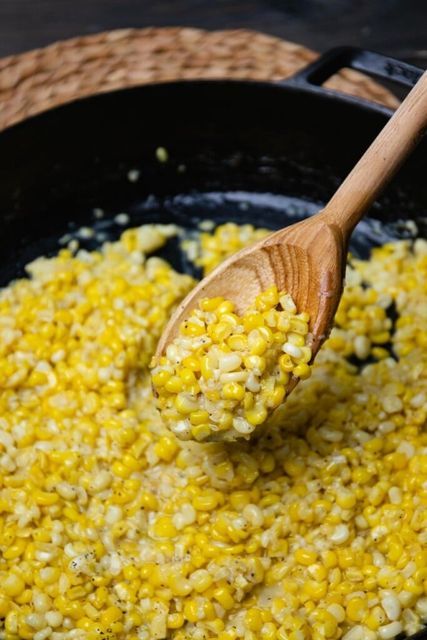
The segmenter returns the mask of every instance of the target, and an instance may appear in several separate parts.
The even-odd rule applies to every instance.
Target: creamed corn
[[[335,329],[319,354],[309,379],[297,387],[253,442],[201,444],[181,441],[165,429],[154,405],[148,370],[158,337],[172,310],[195,283],[160,259],[147,256],[176,231],[169,227],[148,226],[124,232],[120,240],[93,252],[63,250],[54,258],[36,260],[29,268],[30,279],[14,282],[0,293],[0,616],[5,640],[379,640],[417,631],[427,617],[427,243],[397,242],[374,250],[370,261],[352,261]],[[398,318],[393,325],[386,311],[394,303]],[[211,234],[213,255],[218,231]]]

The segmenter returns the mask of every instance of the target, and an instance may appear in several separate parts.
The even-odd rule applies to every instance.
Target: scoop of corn
[[[306,312],[298,313],[291,296],[272,286],[256,297],[253,305],[241,316],[235,313],[234,304],[222,298],[204,299],[180,326],[179,334],[167,347],[165,356],[154,362],[152,380],[158,396],[157,403],[162,417],[175,435],[182,439],[193,438],[198,441],[218,439],[232,441],[238,438],[247,438],[284,401],[291,376],[304,379],[310,377],[311,348],[307,345],[309,316]]]
[[[105,245],[95,253],[62,251],[57,257],[38,260],[29,267],[31,279],[14,282],[0,293],[0,619],[5,640],[343,640],[388,640],[401,632],[415,633],[427,618],[427,333],[427,242],[395,243],[376,249],[368,261],[353,261],[334,331],[319,354],[309,379],[295,389],[254,443],[208,444],[180,441],[164,427],[154,405],[147,366],[167,317],[194,283],[157,258],[147,256],[173,232],[158,226],[126,231],[118,242]],[[393,301],[399,315],[393,328],[384,312]]]

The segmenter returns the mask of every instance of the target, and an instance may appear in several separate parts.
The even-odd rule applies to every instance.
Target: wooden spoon
[[[313,357],[329,334],[337,307],[342,293],[349,239],[354,228],[419,141],[427,125],[427,73],[426,71],[339,188],[324,209],[310,218],[278,231],[227,259],[198,284],[181,303],[167,325],[158,344],[156,356],[162,355],[166,347],[177,335],[180,324],[198,304],[201,298],[221,296],[234,302],[238,313],[243,312],[260,292],[275,284],[280,292],[284,290],[292,295],[299,312],[306,311],[310,314],[310,327]],[[292,389],[296,383],[295,379],[289,384]]]

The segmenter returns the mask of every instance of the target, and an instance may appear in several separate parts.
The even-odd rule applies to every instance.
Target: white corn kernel
[[[47,594],[37,591],[33,593],[33,601],[34,609],[39,613],[46,613],[49,609],[51,605],[51,599]]]
[[[369,355],[371,348],[371,342],[367,336],[362,335],[356,337],[353,344],[354,348],[355,355],[361,360],[365,360]]]
[[[39,631],[33,636],[33,640],[44,640],[50,636],[52,632],[52,628],[48,626],[43,629]]]
[[[399,412],[402,410],[403,406],[402,400],[397,396],[387,396],[381,400],[384,409],[388,414]]]
[[[25,619],[27,625],[31,626],[35,629],[40,629],[44,627],[45,625],[45,619],[44,615],[37,613],[34,613],[27,615]]]
[[[233,425],[234,429],[243,435],[248,435],[254,431],[255,427],[255,426],[250,424],[248,421],[241,417],[238,417],[233,419]]]
[[[264,521],[264,516],[262,511],[257,505],[253,504],[247,504],[243,510],[242,514],[245,519],[251,524],[256,527],[261,527]]]
[[[423,622],[427,622],[427,597],[422,597],[417,602],[415,607],[418,614]]]
[[[398,598],[394,594],[390,594],[381,599],[381,604],[387,616],[390,621],[396,621],[400,617],[401,611],[401,604]]]
[[[287,342],[282,346],[282,351],[287,354],[296,359],[301,358],[302,354],[301,348],[294,345],[288,342]]]
[[[378,635],[381,640],[389,640],[393,639],[401,633],[403,629],[401,622],[395,621],[385,625],[379,627],[378,631]]]
[[[241,357],[237,354],[231,353],[229,354],[222,354],[219,356],[218,363],[220,371],[224,373],[232,372],[239,368],[242,362]]]
[[[389,499],[392,504],[400,504],[402,501],[402,492],[400,488],[395,486],[394,486],[389,489],[388,493]]]
[[[330,614],[334,616],[338,623],[342,623],[345,619],[346,615],[345,611],[343,607],[337,603],[332,603],[332,604],[328,606],[327,610]]]
[[[335,544],[342,544],[348,540],[350,533],[348,526],[345,524],[341,524],[336,526],[334,531],[328,538]]]
[[[286,295],[281,296],[279,301],[281,306],[282,306],[282,309],[291,313],[296,313],[297,309],[297,308],[292,298],[289,294],[284,294]]]
[[[342,637],[342,640],[365,640],[364,629],[361,625],[356,625]]]
[[[45,615],[46,621],[49,626],[54,628],[60,626],[62,623],[63,619],[63,615],[58,611],[50,610],[52,611],[48,611]]]

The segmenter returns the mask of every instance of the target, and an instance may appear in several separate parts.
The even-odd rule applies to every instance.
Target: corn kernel
[[[183,614],[179,612],[174,612],[176,613],[170,613],[167,618],[167,627],[170,629],[178,629],[182,627],[184,623],[184,616]]]
[[[308,549],[300,548],[296,550],[294,555],[296,562],[303,565],[308,566],[312,565],[316,560],[317,556],[316,552]]]
[[[159,537],[166,537],[164,538],[175,537],[177,534],[177,530],[173,524],[172,519],[168,516],[160,516],[156,521],[154,525],[154,534]]]
[[[15,597],[20,595],[24,591],[25,585],[24,581],[18,575],[14,574],[9,574],[2,582],[2,589],[7,596],[11,597]]]
[[[226,610],[232,609],[235,603],[235,602],[228,588],[226,587],[219,587],[214,590],[213,595],[214,599]]]

